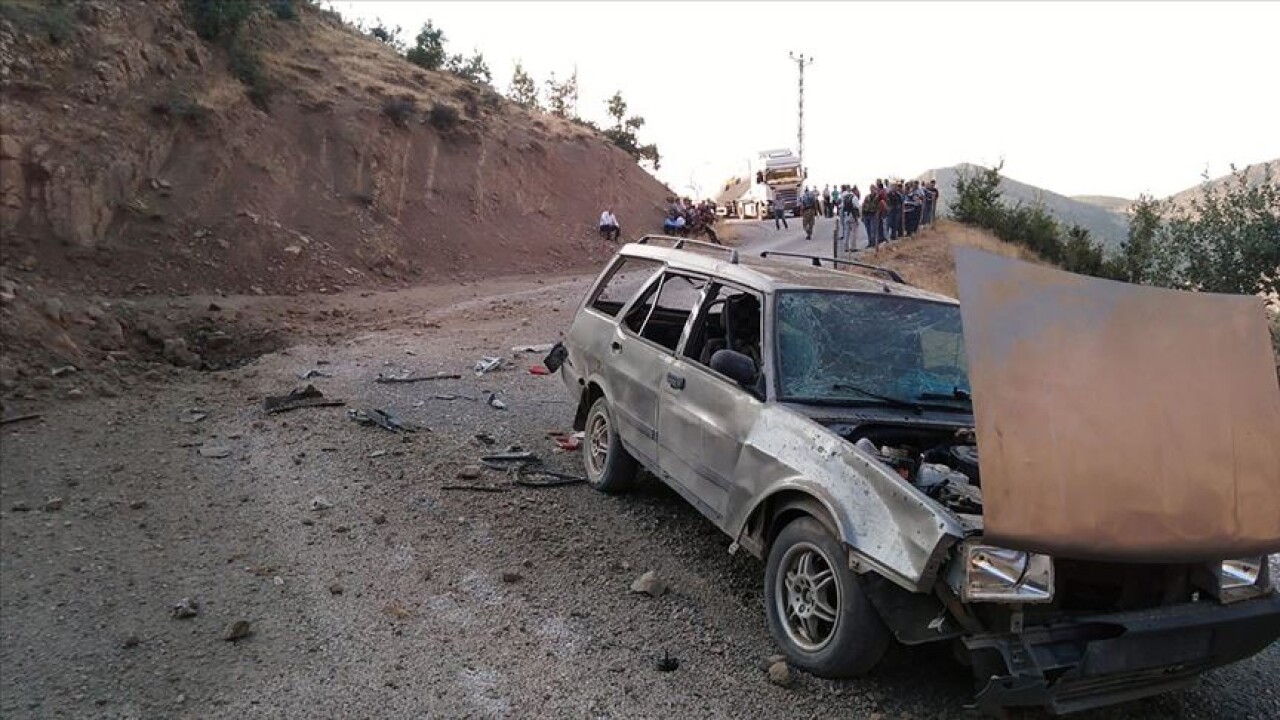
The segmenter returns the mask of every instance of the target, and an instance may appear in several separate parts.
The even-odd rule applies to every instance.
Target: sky
[[[1196,184],[1204,172],[1217,177],[1240,165],[1280,158],[1280,92],[1275,91],[1280,3],[1172,2],[1114,3],[1032,3],[568,2],[405,2],[336,0],[327,4],[348,18],[400,26],[408,43],[428,18],[445,31],[448,52],[484,53],[498,89],[505,92],[517,59],[538,80],[579,71],[579,116],[607,125],[606,99],[620,90],[632,113],[646,118],[639,140],[656,143],[663,157],[658,177],[678,192],[709,197],[732,174],[742,174],[761,150],[797,146],[798,67],[790,52],[814,58],[804,71],[804,156],[811,184],[865,183],[876,176],[910,177],[961,162],[1003,163],[1006,176],[1067,195],[1166,196]]]

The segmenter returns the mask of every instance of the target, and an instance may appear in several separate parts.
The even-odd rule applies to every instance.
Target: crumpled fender
[[[964,536],[957,519],[889,469],[820,424],[784,406],[767,406],[749,435],[738,464],[736,478],[753,477],[748,493],[757,500],[731,503],[731,514],[726,519],[726,530],[740,538],[751,515],[771,497],[788,490],[803,491],[825,507],[838,529],[840,539],[850,548],[856,560],[910,591],[930,590],[946,550]]]

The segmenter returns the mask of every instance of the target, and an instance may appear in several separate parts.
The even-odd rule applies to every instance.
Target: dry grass
[[[861,259],[891,268],[899,272],[911,284],[927,290],[954,297],[958,296],[952,247],[972,247],[1016,259],[1039,263],[1043,261],[1032,252],[999,240],[989,232],[944,219],[938,221],[934,227],[923,231],[914,238],[898,241],[873,253],[864,253]]]

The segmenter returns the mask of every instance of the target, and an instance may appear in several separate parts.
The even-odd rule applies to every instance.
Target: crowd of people
[[[922,225],[931,225],[935,218],[940,194],[934,179],[928,182],[876,179],[863,194],[857,185],[842,185],[837,188],[826,186],[820,191],[812,187],[806,188],[801,196],[800,207],[807,239],[812,237],[813,220],[817,215],[838,220],[837,235],[843,252],[851,252],[860,248],[857,237],[859,225],[865,230],[866,247],[873,248],[886,241],[915,235]]]

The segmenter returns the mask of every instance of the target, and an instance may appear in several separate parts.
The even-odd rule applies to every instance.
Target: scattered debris
[[[477,433],[473,437],[484,445],[492,446],[498,441],[487,433]]]
[[[482,472],[482,468],[477,465],[467,465],[458,470],[456,477],[460,479],[467,479],[465,480],[475,479],[481,476]]]
[[[668,587],[666,581],[659,577],[655,571],[651,570],[641,575],[632,583],[631,588],[632,592],[645,594],[651,597],[658,597],[665,593]]]
[[[439,400],[451,401],[459,399],[463,399],[475,402],[477,397],[455,394],[450,394],[448,395],[434,395],[433,398]]]
[[[569,355],[567,349],[562,343],[556,343],[551,349],[544,359],[542,364],[550,371],[554,373],[563,365]]]
[[[194,617],[199,614],[199,607],[197,602],[190,597],[184,597],[171,608],[172,614],[175,619],[186,619]]]
[[[501,579],[503,583],[512,584],[520,581],[524,578],[521,573],[517,571],[503,571],[501,575]]]
[[[215,459],[220,458],[225,458],[231,455],[231,449],[225,446],[211,445],[204,445],[199,448],[199,453],[202,457]]]
[[[328,591],[333,595],[340,595],[344,593],[344,589],[342,585],[336,582],[332,583],[328,586]]]
[[[529,368],[529,374],[540,376],[547,376],[553,374],[547,368],[541,365],[534,365]]]
[[[528,352],[535,353],[545,353],[551,351],[554,344],[548,343],[546,344],[516,346],[511,348],[512,353],[516,354]]]
[[[273,414],[308,407],[328,407],[345,405],[345,401],[335,400],[327,400],[321,391],[309,384],[301,390],[295,389],[286,395],[278,396],[269,396],[263,399],[263,408],[266,413]]]
[[[177,418],[178,422],[185,424],[193,424],[204,420],[209,416],[209,412],[201,409],[192,408],[183,411]]]
[[[788,687],[791,683],[791,673],[787,662],[776,662],[769,667],[768,672],[768,676],[771,683],[783,687]]]
[[[45,502],[43,508],[44,512],[54,512],[62,510],[65,505],[65,500],[60,497],[50,497]]]
[[[223,639],[226,641],[234,642],[248,637],[252,633],[250,621],[244,620],[237,620],[229,625],[224,632]]]
[[[481,376],[500,367],[503,361],[500,357],[485,356],[478,360],[472,368],[477,376]]]
[[[517,485],[534,488],[545,488],[562,486],[587,482],[585,477],[566,474],[542,469],[522,467],[517,474],[514,481]],[[538,481],[530,480],[529,476],[554,478],[549,481]]]
[[[447,373],[438,373],[434,375],[420,376],[407,376],[401,377],[385,376],[380,373],[375,379],[375,383],[412,383],[430,381],[460,379],[462,375]]]
[[[655,668],[660,672],[671,672],[677,670],[679,667],[679,660],[670,656],[668,651],[664,651],[663,657],[659,658],[655,664]]]
[[[347,417],[356,422],[363,425],[376,425],[391,432],[415,432],[416,428],[401,421],[399,417],[392,413],[381,409],[369,409],[367,410],[347,410]]]
[[[508,407],[504,402],[497,397],[495,393],[491,392],[487,392],[487,404],[491,407],[498,410],[504,410]]]
[[[441,486],[441,489],[447,491],[468,491],[497,493],[506,492],[512,489],[508,486],[488,485],[452,484]]]
[[[377,458],[382,457],[388,454],[387,450],[381,449],[370,452],[367,456],[369,458]]]
[[[333,508],[332,503],[322,496],[315,496],[310,503],[310,509],[313,511],[321,511]]]
[[[566,433],[564,432],[554,431],[547,434],[556,444],[561,451],[578,451],[581,447],[581,443],[585,436],[583,432]]]
[[[20,415],[7,417],[0,419],[0,425],[4,425],[8,424],[37,419],[41,418],[43,416],[38,413],[31,413]]]
[[[302,373],[299,373],[298,377],[302,380],[306,380],[317,377],[322,378],[333,378],[331,374],[312,368],[314,369],[309,369]]]
[[[122,642],[122,647],[127,649],[136,647],[141,644],[141,640],[136,633],[130,633]]]
[[[56,378],[65,375],[77,372],[79,369],[73,365],[66,365],[52,368],[50,372],[51,376]]]
[[[31,510],[30,505],[24,501],[15,501],[11,506],[11,512],[27,512]]]
[[[147,500],[143,499],[135,499],[128,504],[131,509],[138,510],[146,508],[148,504]]]
[[[481,461],[494,462],[534,462],[538,461],[537,455],[530,451],[508,450],[509,451],[481,456]]]

